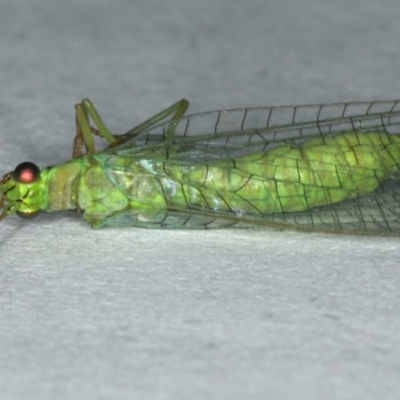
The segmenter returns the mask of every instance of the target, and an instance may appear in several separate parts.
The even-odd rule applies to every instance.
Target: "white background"
[[[0,223],[0,396],[2,400],[69,399],[232,399],[399,399],[400,388],[400,239],[250,230],[190,231],[154,231],[134,229],[93,230],[76,214],[46,214],[28,222],[11,216]],[[74,103],[89,96],[113,132],[122,133],[185,96],[191,101],[191,112],[238,107],[400,98],[400,6],[398,1],[294,0],[198,0],[130,1],[0,0],[0,171],[4,174],[23,161],[33,161],[42,167],[70,159],[74,132]]]

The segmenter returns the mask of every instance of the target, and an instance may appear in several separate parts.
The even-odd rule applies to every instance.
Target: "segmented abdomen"
[[[168,204],[205,207],[209,209],[228,210],[238,213],[268,213],[301,211],[317,206],[334,203],[370,192],[377,188],[381,182],[391,174],[399,171],[400,153],[400,137],[383,133],[358,133],[350,132],[330,137],[321,137],[308,140],[299,145],[280,145],[266,152],[260,152],[234,159],[217,161],[206,165],[195,165],[184,167],[167,163],[162,167],[170,179],[165,179],[162,185],[165,199]]]
[[[239,216],[246,213],[261,214],[302,211],[317,206],[335,203],[371,192],[377,188],[383,180],[399,170],[400,150],[400,137],[384,133],[361,133],[349,132],[330,137],[320,137],[307,140],[298,145],[290,144],[277,146],[268,151],[255,153],[230,159],[224,158],[205,163],[184,161],[184,156],[165,158],[149,154],[149,158],[123,157],[116,155],[103,161],[99,159],[110,182],[126,200],[118,202],[118,209],[153,210],[196,208],[233,212]],[[113,212],[106,197],[101,202],[109,215]]]

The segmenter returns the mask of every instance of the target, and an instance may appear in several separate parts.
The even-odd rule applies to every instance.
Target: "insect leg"
[[[93,135],[98,135],[102,137],[108,142],[110,146],[117,144],[121,144],[133,138],[143,131],[157,124],[172,114],[171,123],[167,129],[166,138],[167,140],[172,138],[175,132],[176,124],[172,122],[181,118],[189,107],[189,102],[185,99],[181,100],[164,110],[122,135],[113,135],[105,125],[93,104],[89,99],[84,99],[82,102],[75,105],[76,115],[76,135],[73,146],[73,159],[83,154],[83,148],[85,147],[87,153],[95,152],[95,145]],[[93,121],[96,129],[90,126],[89,121],[89,116]]]
[[[167,129],[166,138],[167,140],[172,138],[174,134],[176,126],[177,125],[172,122],[182,117],[185,113],[189,106],[189,102],[185,99],[181,99],[181,100],[157,114],[147,120],[129,131],[123,135],[117,135],[118,139],[125,141],[133,138],[143,131],[159,123],[166,118],[172,114],[171,123]]]
[[[103,122],[92,102],[88,99],[84,99],[82,102],[75,105],[76,115],[76,128],[77,132],[73,146],[73,159],[83,154],[82,147],[86,147],[87,152],[90,153],[95,151],[95,145],[93,135],[94,134],[101,136],[111,145],[117,142],[117,140],[114,135],[110,132]],[[96,129],[90,126],[89,121],[90,116],[96,127]]]

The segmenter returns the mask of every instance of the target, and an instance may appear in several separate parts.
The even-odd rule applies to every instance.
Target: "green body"
[[[298,145],[279,145],[268,151],[249,154],[235,158],[221,158],[214,161],[196,162],[186,162],[183,154],[171,155],[167,146],[153,153],[101,152],[82,156],[63,164],[42,170],[41,175],[41,185],[43,192],[40,208],[46,211],[74,209],[84,210],[84,216],[92,226],[101,227],[108,218],[124,212],[134,213],[139,221],[151,220],[157,213],[170,210],[186,212],[203,210],[230,215],[236,220],[250,216],[298,212],[329,204],[333,204],[374,191],[386,178],[399,171],[400,149],[400,136],[379,132],[363,133],[349,132],[331,136],[309,139]]]
[[[189,106],[186,99],[181,100],[122,135],[114,135],[106,127],[89,98],[76,105],[76,133],[71,161],[41,170],[32,162],[23,162],[0,179],[0,220],[15,213],[24,218],[33,218],[40,210],[53,211],[74,209],[80,211],[93,227],[126,226],[165,228],[213,228],[255,225],[312,230],[370,234],[400,235],[400,100],[389,101],[250,108],[212,112],[183,116]],[[109,145],[102,151],[96,152],[93,135],[100,135]]]

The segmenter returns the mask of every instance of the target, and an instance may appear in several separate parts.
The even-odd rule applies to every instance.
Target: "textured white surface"
[[[27,222],[13,217],[0,222],[0,390],[2,400],[71,399],[379,399],[398,399],[400,391],[400,240],[269,231],[151,231],[131,229],[92,230],[78,215],[43,215]],[[16,0],[0,2],[0,169],[6,173],[21,161],[32,160],[42,167],[69,159],[74,131],[73,103],[90,96],[112,130],[121,133],[184,96],[192,102],[191,112],[234,107],[399,98],[400,32],[400,7],[398,1],[304,1],[227,0],[105,1]]]

